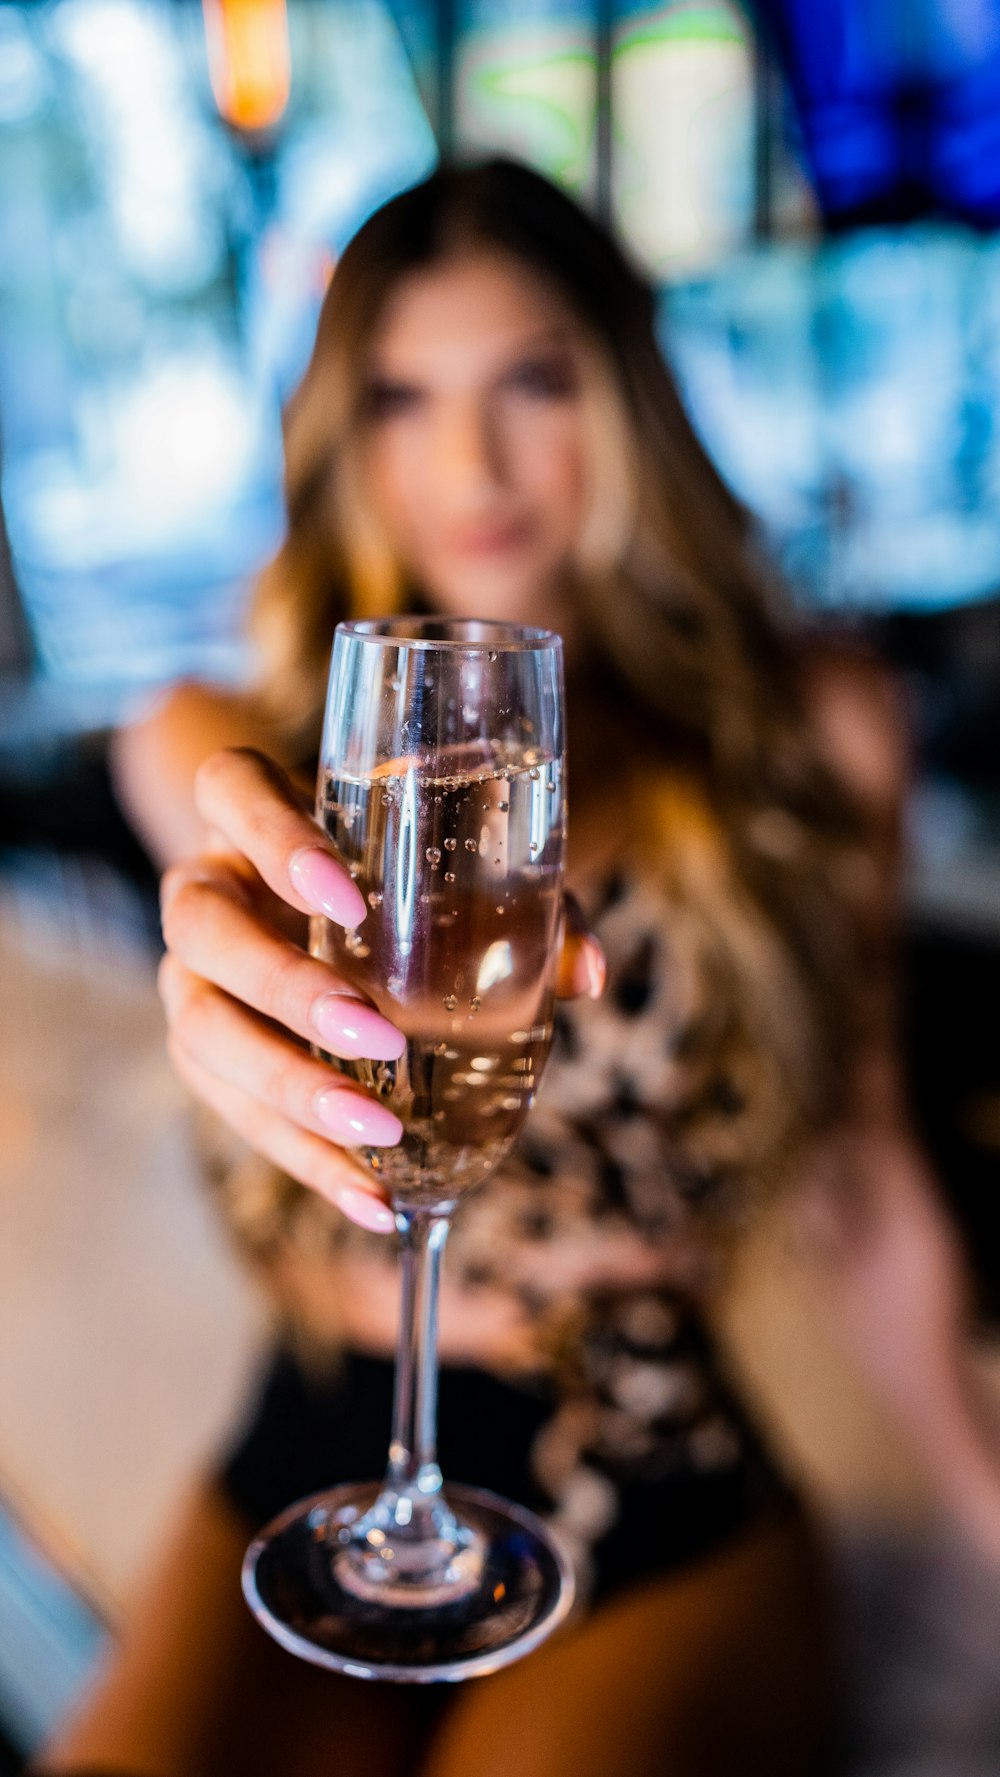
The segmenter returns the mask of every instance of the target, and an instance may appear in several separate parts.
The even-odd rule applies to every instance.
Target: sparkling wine
[[[364,924],[346,934],[323,918],[314,920],[312,946],[406,1034],[407,1048],[396,1063],[335,1060],[335,1065],[390,1105],[405,1126],[398,1148],[357,1150],[399,1204],[452,1199],[487,1176],[509,1148],[529,1111],[551,1037],[564,818],[561,764],[528,750],[515,757],[474,757],[466,747],[445,762],[451,771],[425,777],[413,761],[395,760],[363,779],[325,774],[319,808],[325,828],[371,907]]]

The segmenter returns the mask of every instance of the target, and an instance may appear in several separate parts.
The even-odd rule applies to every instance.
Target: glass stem
[[[442,1505],[440,1498],[442,1479],[436,1456],[437,1387],[438,1381],[437,1325],[439,1283],[441,1260],[450,1227],[450,1217],[432,1211],[396,1209],[396,1222],[400,1246],[402,1297],[396,1365],[392,1433],[385,1490],[394,1496],[393,1516],[399,1530],[412,1526],[411,1534],[418,1537],[440,1534]]]

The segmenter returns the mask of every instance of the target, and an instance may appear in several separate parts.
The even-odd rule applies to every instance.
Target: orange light
[[[221,116],[236,129],[261,133],[277,123],[287,106],[291,83],[291,61],[286,0],[202,0],[203,6],[211,87]]]

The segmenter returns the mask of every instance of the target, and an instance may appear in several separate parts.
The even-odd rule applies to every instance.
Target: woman
[[[345,252],[324,304],[313,359],[286,418],[287,539],[259,586],[254,620],[264,671],[253,699],[182,688],[120,740],[119,784],[138,828],[165,862],[163,992],[175,1065],[199,1098],[252,1148],[215,1169],[230,1218],[281,1307],[288,1335],[246,1435],[196,1501],[104,1689],[48,1758],[50,1770],[265,1771],[556,1773],[811,1769],[824,1726],[820,1586],[809,1528],[727,1386],[700,1305],[739,1222],[824,1134],[854,1114],[889,1115],[883,958],[898,774],[891,713],[877,673],[798,638],[752,545],[748,522],[697,444],[655,343],[651,294],[603,232],[565,197],[528,170],[501,162],[439,173],[376,213]],[[331,632],[342,615],[425,609],[548,624],[566,639],[571,765],[570,877],[595,937],[567,944],[564,989],[593,997],[563,1008],[543,1089],[515,1160],[462,1208],[442,1306],[443,1469],[546,1509],[573,1545],[591,1614],[528,1661],[445,1702],[318,1675],[267,1646],[236,1598],[237,1559],[249,1532],[272,1511],[312,1488],[381,1468],[396,1292],[385,1207],[349,1145],[399,1139],[392,1113],[337,1085],[304,1045],[318,1034],[333,1053],[395,1056],[401,1037],[300,948],[310,910],[350,927],[369,914],[274,759],[307,784],[314,767]]]

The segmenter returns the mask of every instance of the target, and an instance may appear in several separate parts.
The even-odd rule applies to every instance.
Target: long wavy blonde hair
[[[575,577],[585,640],[575,672],[577,689],[625,715],[627,767],[650,839],[644,866],[659,876],[672,911],[671,933],[689,982],[683,1026],[674,1033],[680,1088],[664,1112],[675,1134],[679,1173],[716,1199],[787,1172],[790,1156],[839,1115],[856,1035],[861,924],[855,901],[865,837],[858,813],[824,762],[803,704],[799,645],[778,588],[758,555],[747,515],[719,477],[692,430],[655,338],[653,293],[609,236],[567,196],[523,166],[500,158],[472,168],[441,169],[373,214],[343,253],[323,305],[312,360],[286,412],[287,537],[259,583],[252,622],[265,668],[261,694],[293,757],[316,752],[332,631],[342,617],[414,605],[421,589],[407,586],[364,500],[359,463],[370,347],[386,302],[404,276],[479,248],[508,255],[545,281],[576,319],[593,367],[588,396],[596,411],[593,510],[580,541]]]

